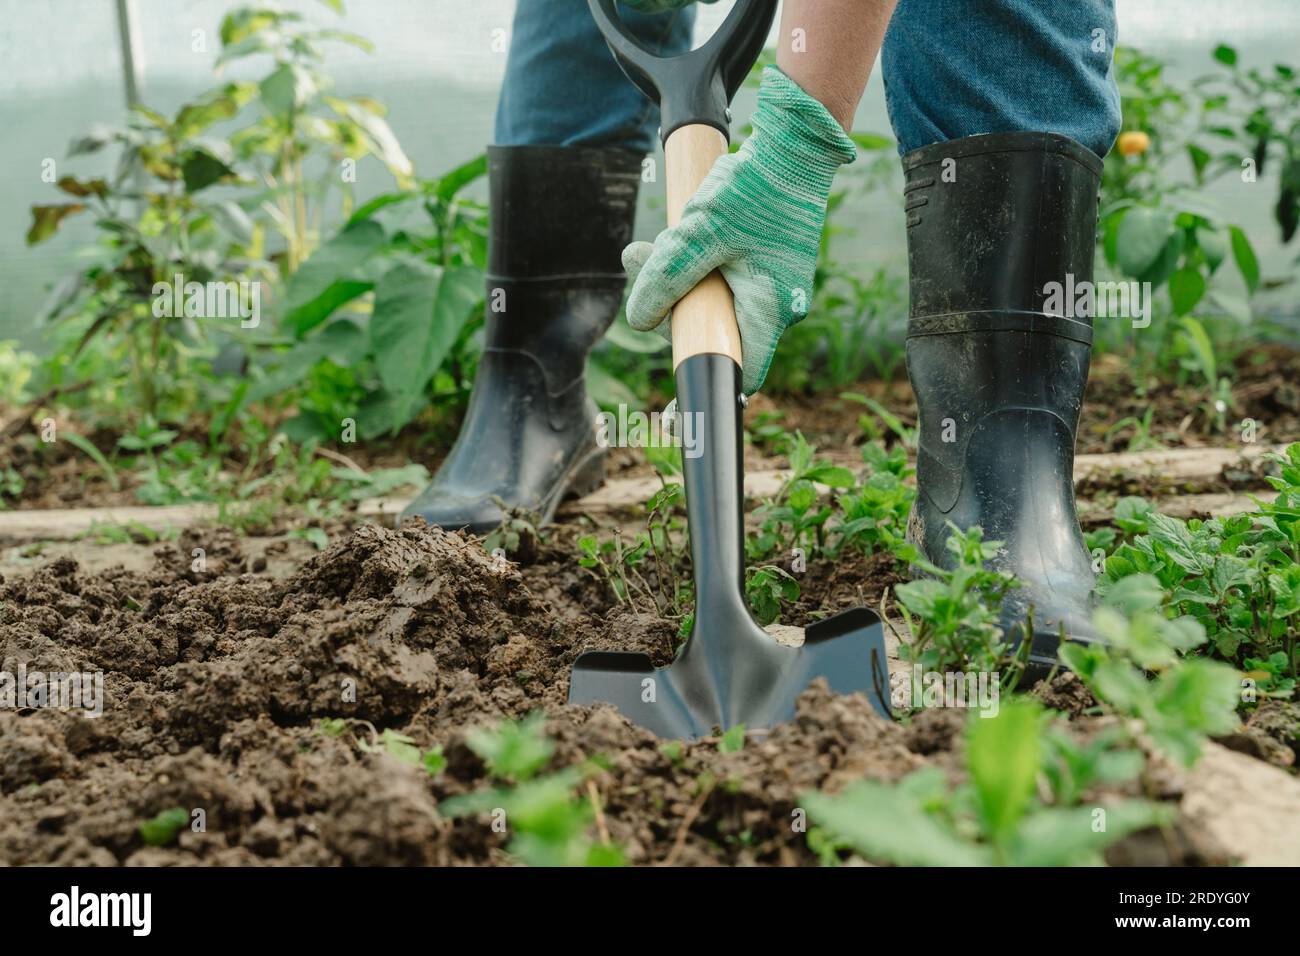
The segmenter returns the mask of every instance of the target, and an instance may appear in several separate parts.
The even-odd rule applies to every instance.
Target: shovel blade
[[[612,704],[632,722],[649,730],[661,739],[693,739],[710,734],[713,727],[702,727],[694,719],[665,675],[672,667],[655,668],[647,654],[626,652],[586,652],[578,658],[572,670],[568,701],[575,705]]]
[[[733,645],[735,641],[706,640],[664,668],[655,668],[647,655],[636,653],[587,652],[574,665],[568,702],[575,704],[611,703],[633,722],[666,739],[697,739],[742,723],[751,730],[762,731],[794,718],[797,699],[816,678],[824,678],[834,694],[863,693],[883,717],[890,718],[888,669],[882,625],[873,611],[855,608],[815,624],[806,631],[804,646],[783,647],[750,621],[728,636],[747,646],[742,661],[732,657],[709,657],[709,645]]]

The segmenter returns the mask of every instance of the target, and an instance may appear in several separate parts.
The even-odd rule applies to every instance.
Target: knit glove
[[[684,210],[679,224],[659,234],[654,243],[632,243],[621,256],[632,283],[626,314],[632,327],[641,330],[659,329],[667,338],[671,307],[714,269],[720,269],[734,296],[743,354],[744,392],[751,395],[763,385],[781,334],[807,314],[832,180],[838,167],[855,159],[854,144],[824,106],[774,66],[764,69],[752,123],[754,132],[737,151],[720,157]]]

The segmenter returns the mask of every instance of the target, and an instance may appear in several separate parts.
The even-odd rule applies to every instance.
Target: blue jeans
[[[949,0],[899,0],[883,45],[882,65],[889,116],[902,153],[941,141],[989,132],[1044,131],[1067,135],[1102,156],[1109,150],[1120,127],[1119,95],[1110,67],[1116,36],[1113,0],[986,0],[956,4]],[[518,0],[505,79],[498,105],[495,136],[498,145],[604,145],[646,152],[654,148],[659,112],[622,74],[596,27],[585,0]],[[647,16],[623,9],[624,19],[648,47],[671,56],[691,46],[694,8],[675,12]]]

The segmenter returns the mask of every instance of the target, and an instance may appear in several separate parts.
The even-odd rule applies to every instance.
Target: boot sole
[[[605,478],[605,468],[606,450],[597,446],[585,455],[575,460],[574,464],[556,485],[555,489],[545,503],[541,513],[541,525],[551,524],[559,507],[565,500],[580,498],[594,491],[603,485]]]

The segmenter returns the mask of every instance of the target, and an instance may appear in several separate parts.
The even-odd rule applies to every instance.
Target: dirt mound
[[[150,571],[85,574],[68,558],[0,585],[0,669],[103,673],[103,716],[46,708],[0,709],[0,864],[475,864],[505,862],[506,837],[478,818],[448,819],[439,804],[488,785],[486,768],[466,742],[473,729],[543,709],[554,746],[550,770],[596,759],[601,769],[586,784],[601,806],[599,826],[636,863],[809,864],[816,860],[790,822],[800,793],[862,778],[895,779],[927,763],[957,775],[961,717],[951,713],[922,714],[908,726],[881,720],[862,697],[838,698],[815,686],[801,699],[796,720],[734,753],[722,753],[714,740],[669,749],[607,707],[577,708],[565,704],[569,669],[578,652],[591,646],[646,650],[661,661],[672,655],[672,626],[617,605],[597,615],[577,604],[551,606],[564,589],[559,568],[519,570],[461,537],[415,523],[396,531],[367,525],[312,558],[285,579],[257,575],[229,535],[193,533],[157,550]],[[439,746],[447,764],[433,773],[374,747],[384,731],[401,733],[422,753]],[[203,827],[181,826],[175,839],[145,841],[139,824],[177,808]]]
[[[568,667],[584,647],[641,648],[663,661],[672,654],[672,626],[617,606],[601,619],[552,609],[530,591],[513,565],[495,560],[465,538],[416,524],[396,531],[368,525],[307,562],[294,576],[279,582],[248,574],[236,540],[192,535],[158,550],[150,573],[81,575],[75,562],[65,558],[0,588],[0,658],[6,671],[103,671],[106,698],[102,718],[45,708],[0,712],[0,857],[11,863],[438,863],[499,861],[505,840],[473,819],[454,823],[437,814],[439,800],[483,786],[485,769],[464,742],[466,729],[545,708],[558,768],[600,754],[607,769],[599,778],[609,835],[626,847],[630,860],[809,862],[810,856],[787,822],[798,792],[843,777],[896,777],[919,765],[902,728],[881,721],[863,700],[834,698],[814,688],[801,703],[798,720],[735,754],[720,754],[714,742],[696,743],[669,760],[655,739],[606,708],[566,707]],[[443,745],[449,765],[440,777],[315,729],[323,718],[346,718],[402,732],[423,748]],[[182,830],[174,847],[144,846],[138,824],[171,807],[203,810],[207,832]]]

